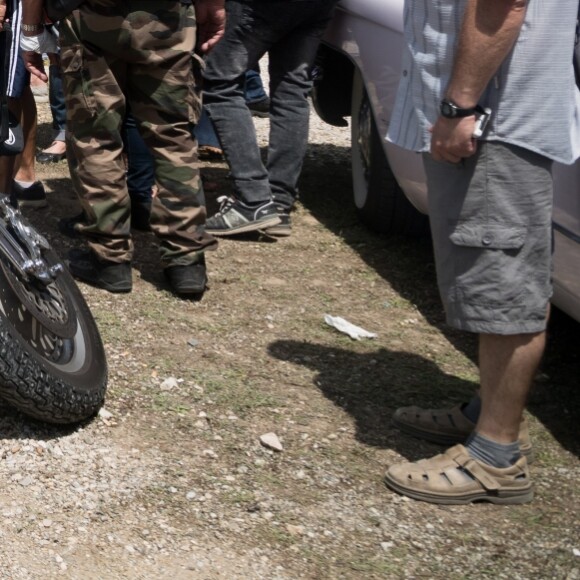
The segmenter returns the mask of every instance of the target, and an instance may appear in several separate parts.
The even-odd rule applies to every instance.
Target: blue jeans
[[[205,107],[202,107],[201,115],[198,122],[194,128],[194,134],[199,146],[208,146],[222,149],[221,147],[212,122],[207,113]]]
[[[288,211],[293,206],[297,193],[296,185],[301,171],[308,138],[309,104],[307,100],[312,84],[310,73],[321,37],[330,19],[335,0],[228,0],[226,4],[227,20],[225,35],[209,54],[204,75],[204,102],[218,134],[233,177],[235,195],[246,203],[258,204],[273,199]],[[262,162],[251,113],[245,104],[244,93],[245,72],[256,63],[267,51],[269,56],[270,90],[270,130],[267,163]]]
[[[268,96],[265,91],[261,77],[259,63],[252,68],[246,71],[245,78],[244,92],[245,94],[245,100],[248,104],[265,100]]]
[[[135,120],[129,112],[125,118],[122,129],[122,134],[125,152],[127,156],[127,187],[132,202],[137,203],[151,203],[151,198],[152,188],[155,182],[154,159],[150,151],[146,145],[137,127]]]
[[[53,120],[52,125],[54,132],[53,141],[65,141],[66,121],[66,109],[63,88],[62,74],[60,66],[51,64],[49,68],[49,103]]]

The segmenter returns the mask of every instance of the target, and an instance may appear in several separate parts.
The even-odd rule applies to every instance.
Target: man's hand
[[[57,38],[53,31],[44,27],[40,33],[30,35],[22,31],[20,39],[20,48],[26,69],[33,75],[46,82],[48,78],[45,72],[42,54],[54,54],[58,53]]]
[[[463,158],[471,156],[477,151],[477,143],[473,136],[475,125],[475,115],[467,117],[451,119],[440,117],[431,129],[432,136],[431,141],[431,155],[435,161],[443,161],[451,163],[459,163]]]
[[[195,0],[195,8],[197,28],[197,44],[202,53],[206,53],[224,36],[226,15],[224,4],[224,0]]]
[[[21,53],[25,66],[27,70],[31,75],[35,76],[44,82],[48,82],[48,77],[45,71],[43,59],[41,54],[35,52],[27,51],[26,52],[22,51]]]

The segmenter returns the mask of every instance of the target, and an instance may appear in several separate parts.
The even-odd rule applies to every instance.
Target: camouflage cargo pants
[[[60,30],[62,67],[67,109],[67,143],[72,181],[88,219],[87,225],[80,227],[92,250],[102,259],[117,262],[131,261],[133,248],[130,232],[130,200],[127,189],[121,127],[128,105],[146,143],[154,155],[157,193],[152,202],[151,227],[160,240],[161,259],[164,265],[185,265],[198,261],[201,251],[215,247],[217,241],[203,230],[206,213],[195,144],[190,131],[199,114],[200,105],[195,93],[191,57],[195,42],[195,20],[193,8],[176,0],[86,0],[79,9],[62,22]]]

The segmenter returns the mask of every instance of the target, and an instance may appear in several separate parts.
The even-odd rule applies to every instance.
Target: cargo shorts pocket
[[[450,236],[452,244],[452,255],[455,283],[451,299],[457,302],[481,306],[502,307],[519,304],[524,300],[526,280],[523,279],[526,269],[524,252],[522,251],[527,235],[527,227],[519,225],[461,223],[456,226]]]
[[[63,48],[60,55],[61,67],[67,100],[69,107],[72,111],[73,119],[76,110],[82,110],[82,117],[86,117],[87,112],[93,117],[97,112],[97,103],[92,91],[91,76],[85,62],[83,46],[79,44]]]

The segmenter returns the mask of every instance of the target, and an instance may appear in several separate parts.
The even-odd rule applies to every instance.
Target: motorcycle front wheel
[[[49,285],[32,279],[24,279],[6,259],[0,258],[0,397],[7,401],[29,416],[51,423],[65,424],[78,422],[94,415],[103,404],[107,385],[107,366],[104,348],[93,317],[78,287],[65,268]],[[50,266],[57,264],[59,259],[51,249],[42,256]]]

